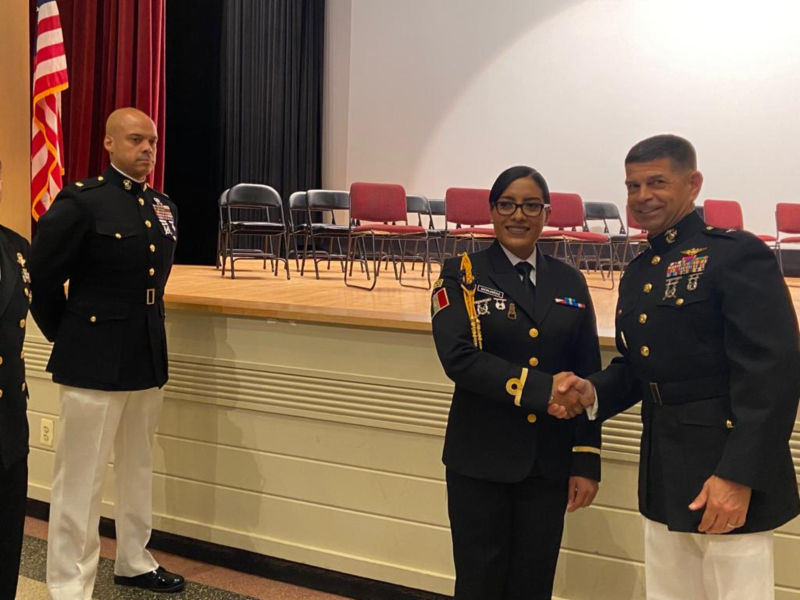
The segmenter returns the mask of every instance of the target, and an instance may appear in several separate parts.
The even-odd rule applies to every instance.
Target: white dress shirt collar
[[[537,251],[536,246],[530,256],[526,259],[521,259],[506,248],[503,244],[498,242],[501,248],[506,255],[513,266],[521,262],[527,262],[532,265],[531,278],[532,282],[536,285],[536,265]]]

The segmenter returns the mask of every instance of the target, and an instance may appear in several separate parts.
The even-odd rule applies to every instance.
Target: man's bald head
[[[111,162],[117,169],[138,180],[144,180],[151,171],[155,163],[157,136],[155,124],[146,113],[131,107],[125,107],[113,111],[109,116],[106,122],[106,133],[104,141],[104,147],[109,153]]]

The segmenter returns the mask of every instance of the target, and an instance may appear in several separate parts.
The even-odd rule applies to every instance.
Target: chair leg
[[[355,244],[353,244],[352,236],[348,235],[347,254],[347,261],[350,267],[345,269],[344,281],[347,286],[373,291],[377,282],[379,272],[378,267],[383,249],[383,239],[381,242],[380,252],[376,252],[375,243],[375,233],[371,234],[373,265],[374,274],[371,285],[365,286],[353,283],[348,280],[352,278],[352,268],[355,257],[355,253],[354,246],[357,245],[359,239],[362,241],[363,253],[366,269],[367,278],[369,281],[369,269],[366,249],[365,236],[361,234],[355,238]]]
[[[227,254],[228,250],[228,235],[226,231],[223,235],[223,241],[224,247],[222,253],[222,258],[221,267],[222,271],[221,276],[224,277],[225,275]]]
[[[424,261],[422,265],[423,276],[425,275],[425,271],[427,271],[427,285],[423,286],[404,283],[403,278],[404,269],[401,268],[400,272],[400,276],[398,280],[401,286],[406,287],[420,289],[431,289],[431,278],[429,260],[429,241],[427,238],[424,240],[415,240],[415,253],[416,251],[416,244],[422,241],[425,247]],[[401,253],[401,265],[404,265],[405,259],[405,245],[400,246],[403,248],[403,253]]]
[[[310,235],[308,231],[306,231],[304,236],[303,249],[303,255],[301,265],[299,270],[301,277],[304,276],[305,267],[306,263],[308,246],[309,236]]]
[[[289,241],[288,232],[286,230],[281,237],[283,241],[285,248],[286,255],[284,261],[286,272],[287,280],[290,280],[289,253]],[[280,251],[280,243],[279,245],[279,253]]]

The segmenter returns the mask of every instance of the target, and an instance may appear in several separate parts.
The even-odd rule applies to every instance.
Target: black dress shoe
[[[156,570],[152,571],[136,576],[130,577],[114,575],[114,583],[118,585],[138,587],[144,589],[155,592],[171,593],[183,591],[185,583],[184,578],[180,575],[166,571],[163,567],[159,566]]]

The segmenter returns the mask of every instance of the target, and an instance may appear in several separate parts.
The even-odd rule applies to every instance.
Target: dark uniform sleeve
[[[512,403],[528,411],[545,414],[552,388],[552,375],[525,367],[479,349],[474,342],[458,273],[460,258],[446,261],[441,274],[441,286],[434,289],[432,299],[432,326],[435,345],[441,362],[446,374],[456,385],[493,402]]]
[[[586,477],[599,482],[601,469],[600,463],[601,433],[601,425],[599,420],[589,421],[584,413],[578,417],[573,444],[573,458],[571,468],[571,475]],[[586,305],[585,316],[575,343],[575,353],[579,359],[573,370],[578,376],[585,377],[600,370],[601,365],[600,354],[596,323],[596,316],[588,289],[585,289]]]
[[[622,356],[614,358],[604,370],[594,374],[588,378],[596,388],[598,406],[597,421],[602,422],[626,410],[641,400],[641,390],[633,371]]]
[[[721,295],[725,348],[729,366],[731,408],[734,426],[725,444],[723,455],[715,472],[718,476],[761,490],[769,489],[775,474],[779,469],[778,458],[785,453],[797,412],[800,389],[800,349],[798,345],[798,326],[791,299],[773,253],[758,239],[747,234],[737,247],[738,251],[715,285]]]
[[[33,295],[31,311],[42,332],[48,340],[54,341],[57,334],[66,303],[64,284],[70,277],[79,258],[78,254],[84,237],[91,224],[91,218],[80,206],[71,188],[65,188],[56,198],[49,210],[40,218],[31,250],[31,287]]]

